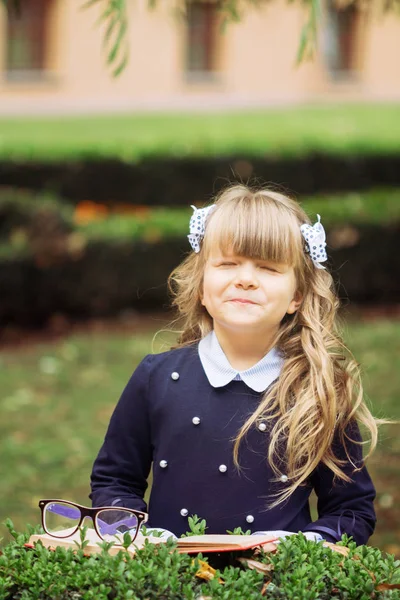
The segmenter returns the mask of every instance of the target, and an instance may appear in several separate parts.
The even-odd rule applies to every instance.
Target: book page
[[[197,536],[190,536],[178,539],[178,547],[183,548],[187,546],[194,547],[198,546],[200,547],[205,546],[210,547],[215,546],[227,548],[237,549],[253,547],[277,540],[277,536],[272,533],[271,535],[267,534],[259,535],[240,535],[218,534],[209,534]]]

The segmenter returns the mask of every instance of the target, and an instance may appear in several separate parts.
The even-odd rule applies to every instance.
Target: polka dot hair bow
[[[194,252],[197,253],[200,251],[200,244],[204,236],[205,230],[205,226],[207,217],[211,211],[215,208],[215,205],[212,205],[201,209],[197,209],[194,205],[190,207],[193,208],[194,212],[190,220],[188,240]]]
[[[321,217],[317,214],[318,220],[313,226],[306,224],[301,225],[300,230],[306,242],[306,250],[310,255],[315,266],[320,269],[326,268],[319,263],[327,261],[327,255],[325,250],[326,244],[326,236],[324,228],[320,221]]]

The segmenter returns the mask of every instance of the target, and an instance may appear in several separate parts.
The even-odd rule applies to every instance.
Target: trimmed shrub
[[[73,204],[87,199],[112,205],[117,202],[145,206],[186,206],[191,203],[203,203],[232,180],[273,182],[287,190],[294,190],[299,194],[316,194],[349,190],[364,190],[374,187],[400,186],[400,154],[339,156],[316,153],[302,157],[291,158],[257,157],[244,154],[234,156],[173,158],[165,157],[143,158],[139,163],[129,163],[116,159],[89,159],[76,162],[46,163],[0,161],[0,179],[2,185],[22,187],[33,190],[45,190],[62,196]]]
[[[115,556],[108,555],[106,543],[101,554],[84,556],[84,543],[74,551],[60,548],[50,552],[38,542],[32,550],[23,547],[30,534],[18,534],[12,531],[14,540],[5,546],[0,557],[0,600],[70,600],[87,599],[106,600],[117,599],[206,600],[257,600],[261,599],[326,600],[333,598],[340,600],[400,599],[400,563],[391,555],[384,556],[378,549],[365,546],[358,547],[344,536],[341,544],[349,548],[347,555],[335,552],[322,544],[309,541],[301,534],[286,539],[279,544],[276,553],[260,553],[253,557],[251,552],[225,553],[226,566],[209,575],[208,581],[200,576],[206,564],[219,559],[212,555],[194,557],[177,553],[173,542],[157,545],[148,543],[132,558],[122,551]]]
[[[134,213],[104,213],[105,207],[88,206],[89,210],[101,212],[77,224],[73,208],[54,196],[33,195],[29,192],[6,189],[0,195],[0,325],[43,326],[55,314],[76,318],[111,316],[132,309],[143,311],[163,308],[169,302],[166,283],[168,275],[190,249],[186,238],[190,209],[135,209]],[[395,191],[375,190],[363,196],[359,194],[305,199],[303,206],[311,214],[321,211],[328,236],[327,240],[332,272],[337,284],[340,296],[353,302],[390,303],[400,302],[400,280],[395,276],[400,270],[400,254],[397,249],[400,226],[400,195]]]
[[[56,197],[46,194],[42,194],[38,197],[27,190],[14,188],[1,188],[0,193],[0,240],[6,240],[13,236],[14,232],[22,231],[34,235],[35,228],[44,237],[47,233],[42,227],[46,220],[55,224],[55,233],[60,234],[72,231],[72,210]]]
[[[57,314],[78,318],[115,315],[129,309],[144,311],[162,308],[169,303],[166,283],[168,275],[188,250],[186,239],[171,239],[155,243],[137,242],[93,241],[76,247],[72,246],[69,254],[62,255],[62,246],[56,246],[53,250],[51,238],[47,238],[37,249],[36,257],[4,258],[0,261],[0,324],[5,325],[12,323],[29,326],[43,326],[52,315]],[[329,248],[332,273],[337,283],[340,295],[343,299],[361,303],[394,303],[400,301],[400,280],[394,274],[400,272],[400,254],[397,250],[400,229],[399,225],[391,227],[356,226],[331,230],[328,235],[336,237],[337,248]]]

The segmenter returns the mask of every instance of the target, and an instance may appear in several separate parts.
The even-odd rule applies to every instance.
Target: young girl
[[[346,532],[360,544],[366,543],[375,527],[374,498],[376,493],[363,461],[361,441],[357,420],[370,432],[372,450],[376,444],[377,425],[363,401],[359,373],[337,333],[335,321],[338,302],[333,290],[332,278],[322,263],[326,261],[324,229],[319,221],[313,226],[298,204],[280,193],[237,185],[226,189],[212,206],[194,212],[190,225],[189,240],[193,250],[169,278],[183,326],[176,349],[145,357],[132,376],[114,412],[104,442],[93,468],[91,497],[94,506],[122,506],[146,511],[144,496],[151,465],[154,473],[149,506],[149,526],[167,529],[178,536],[188,530],[188,517],[195,514],[207,520],[207,533],[224,533],[237,527],[253,531],[308,532],[308,537],[337,541]],[[314,489],[318,498],[318,519],[312,523],[308,498]]]

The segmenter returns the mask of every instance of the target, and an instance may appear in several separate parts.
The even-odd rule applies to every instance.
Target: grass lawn
[[[59,342],[27,346],[17,350],[3,350],[0,356],[0,457],[0,522],[10,516],[17,528],[24,529],[27,523],[35,524],[39,522],[38,499],[48,497],[73,499],[84,504],[88,502],[89,478],[92,463],[100,446],[113,408],[132,371],[146,353],[167,349],[174,336],[167,332],[159,333],[153,344],[153,334],[165,325],[160,317],[150,323],[148,331],[138,330],[75,334]],[[400,388],[400,322],[382,319],[371,322],[348,320],[346,327],[346,338],[350,347],[363,365],[365,387],[376,415],[400,419],[398,392]],[[369,466],[378,491],[377,509],[379,518],[377,531],[371,540],[372,544],[400,556],[400,437],[398,424],[383,428],[379,449]]]
[[[135,114],[131,115],[35,118],[28,117],[0,118],[0,158],[52,161],[67,158],[73,159],[84,156],[113,156],[129,161],[150,155],[180,156],[237,154],[283,156],[299,156],[315,151],[331,153],[395,153],[400,151],[400,105],[353,105],[308,107],[217,113]]]

